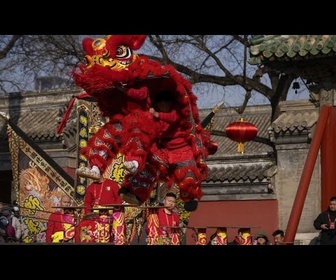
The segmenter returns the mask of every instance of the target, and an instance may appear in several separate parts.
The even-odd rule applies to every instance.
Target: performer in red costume
[[[98,207],[101,205],[118,204],[122,204],[122,200],[118,193],[119,187],[117,183],[110,179],[106,179],[99,182],[93,182],[87,187],[84,199],[84,203],[85,209],[83,213],[88,214],[92,212],[92,208]]]
[[[150,232],[156,232],[157,236],[155,242],[149,242],[149,245],[156,245],[160,244],[165,245],[180,245],[180,241],[179,230],[177,230],[180,224],[180,218],[176,210],[176,198],[177,200],[176,194],[172,192],[168,192],[165,196],[163,203],[164,207],[157,210],[157,221],[152,221],[146,224],[146,231],[147,235],[150,235]],[[151,228],[155,226],[157,228]]]
[[[90,167],[78,170],[77,174],[99,180],[100,176],[116,157],[119,152],[125,156],[124,167],[128,172],[121,184],[119,193],[126,202],[128,198],[134,198],[133,202],[140,204],[148,199],[157,182],[162,179],[171,183],[175,183],[181,190],[181,199],[185,201],[185,206],[188,211],[196,210],[198,200],[203,196],[200,186],[203,179],[207,177],[208,171],[205,161],[208,156],[213,143],[210,139],[210,135],[201,125],[196,103],[197,97],[193,94],[190,83],[170,65],[163,65],[143,55],[132,53],[141,47],[146,39],[146,35],[109,35],[105,38],[91,39],[86,37],[83,41],[83,47],[86,54],[86,62],[75,69],[73,75],[76,85],[83,88],[87,94],[95,98],[98,106],[103,115],[108,121],[98,132],[89,139],[86,147],[82,148],[80,152],[88,161]],[[175,124],[165,132],[150,111],[153,102],[158,96],[167,92],[174,93],[174,108],[179,116]],[[170,160],[153,156],[152,151],[156,154],[158,144],[163,145]],[[167,163],[173,168],[166,168]]]
[[[68,209],[62,207],[71,206],[71,200],[69,196],[63,195],[60,200],[60,205],[62,208],[50,214],[47,225],[46,234],[46,243],[57,243],[70,242],[74,242],[75,230],[75,221],[74,210],[69,207]]]
[[[173,106],[176,104],[174,94],[170,92],[165,92],[162,94],[158,95],[154,102],[153,101],[154,108],[150,108],[150,111],[159,123],[161,128],[160,137],[152,146],[153,162],[160,170],[160,176],[161,180],[167,183],[168,187],[170,187],[175,183],[179,188],[182,199],[186,201],[191,201],[195,198],[200,199],[202,196],[201,186],[202,180],[206,179],[207,173],[207,167],[205,164],[197,166],[197,159],[192,148],[191,144],[185,136],[185,132],[179,125],[179,121],[180,117]]]
[[[124,207],[120,206],[123,202],[118,193],[119,189],[119,185],[115,181],[108,179],[104,179],[103,181],[97,182],[92,182],[87,188],[84,199],[85,212],[86,216],[94,211],[98,214],[94,219],[84,220],[80,223],[75,241],[82,242],[90,242],[103,243],[112,242],[116,245],[124,245],[126,238],[125,239],[126,229],[124,211]],[[114,209],[111,211],[105,211],[106,206],[108,209],[109,205]],[[82,233],[90,232],[89,237]]]

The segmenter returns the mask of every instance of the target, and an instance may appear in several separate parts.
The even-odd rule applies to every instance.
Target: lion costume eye
[[[132,52],[130,48],[126,46],[122,45],[118,47],[116,53],[116,58],[118,58],[120,60],[127,60],[132,57]]]

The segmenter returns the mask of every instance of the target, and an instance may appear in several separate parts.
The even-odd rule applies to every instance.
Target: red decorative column
[[[336,178],[336,117],[336,107],[330,107],[329,117],[326,124],[326,129],[324,129],[321,146],[321,212],[327,209],[329,205],[329,201],[330,197],[335,196],[336,192],[336,184],[335,186]]]
[[[329,116],[332,107],[324,105],[321,108],[320,114],[312,140],[303,171],[301,177],[297,191],[296,196],[294,200],[292,210],[288,222],[287,228],[285,234],[284,242],[294,242],[295,237],[300,219],[305,200],[314,168],[316,161],[317,156],[321,145],[322,139],[324,132]]]

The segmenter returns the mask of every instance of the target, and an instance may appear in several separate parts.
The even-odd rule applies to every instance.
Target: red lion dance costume
[[[216,143],[210,140],[210,134],[201,126],[196,102],[197,98],[193,93],[191,84],[170,65],[163,65],[142,55],[132,52],[142,47],[147,35],[111,35],[99,39],[85,38],[82,43],[86,55],[86,62],[74,70],[73,75],[76,85],[83,88],[87,94],[95,98],[103,116],[108,118],[108,122],[103,126],[90,138],[86,147],[82,148],[80,152],[88,161],[93,172],[98,172],[98,178],[120,152],[125,156],[124,166],[128,171],[121,185],[119,193],[125,201],[127,196],[135,197],[139,204],[145,202],[158,181],[165,182],[169,187],[176,183],[180,191],[180,197],[185,203],[186,210],[191,211],[196,209],[198,200],[202,197],[201,182],[207,177],[208,169],[205,160],[208,156],[216,151]],[[150,113],[154,100],[170,93],[170,98],[174,101],[173,108],[177,115],[174,123],[169,126],[162,123]]]

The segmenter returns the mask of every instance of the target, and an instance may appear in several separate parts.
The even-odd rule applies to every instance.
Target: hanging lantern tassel
[[[258,132],[258,131],[257,127],[253,124],[244,120],[242,117],[239,121],[229,124],[226,128],[226,133],[227,137],[234,141],[238,142],[237,152],[244,154],[245,150],[244,143],[253,140],[256,136]]]
[[[243,142],[239,142],[238,145],[237,150],[238,152],[243,154],[245,150],[244,149],[244,143]]]

